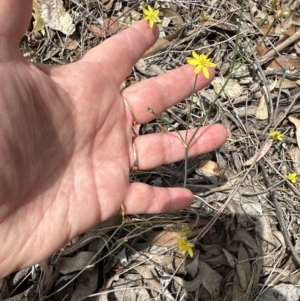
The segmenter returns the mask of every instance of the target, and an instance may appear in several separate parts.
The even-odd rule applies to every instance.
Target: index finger
[[[146,21],[143,20],[138,22],[121,32],[105,41],[88,52],[82,59],[83,60],[97,63],[104,70],[111,73],[110,75],[114,76],[119,86],[130,73],[132,68],[148,49],[154,44],[158,37],[159,33],[158,27],[156,25],[151,29]]]

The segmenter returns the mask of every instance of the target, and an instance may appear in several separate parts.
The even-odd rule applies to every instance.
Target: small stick
[[[273,49],[268,52],[259,59],[259,63],[262,64],[264,64],[274,57],[277,53],[283,50],[290,45],[293,44],[299,40],[300,40],[300,30],[297,30],[292,36],[287,39],[282,43]]]

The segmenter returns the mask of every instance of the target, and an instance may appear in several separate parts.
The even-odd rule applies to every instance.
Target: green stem
[[[184,170],[185,168],[184,177],[184,187],[185,189],[186,185],[188,173],[188,135],[191,119],[192,110],[193,104],[193,96],[195,93],[196,89],[196,85],[198,77],[198,74],[196,74],[192,90],[192,93],[189,102],[189,109],[187,121],[187,126],[185,135],[184,146]]]
[[[185,146],[184,151],[185,151],[184,156],[184,182],[183,187],[186,188],[187,181],[188,171],[188,146]]]

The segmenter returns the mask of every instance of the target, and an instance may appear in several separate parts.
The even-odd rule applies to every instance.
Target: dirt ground
[[[32,22],[20,44],[20,51],[29,61],[55,65],[65,65],[80,59],[88,50],[143,18],[142,8],[148,5],[160,11],[160,39],[134,67],[123,86],[127,87],[145,79],[159,75],[183,65],[193,50],[207,55],[216,65],[216,76],[211,85],[171,108],[147,124],[133,126],[133,134],[137,135],[199,127],[204,124],[221,123],[228,129],[228,139],[224,146],[214,152],[188,160],[187,187],[194,193],[195,199],[191,207],[180,212],[156,215],[119,216],[105,222],[76,238],[43,263],[20,271],[0,281],[0,300],[169,300],[286,300],[300,300],[300,220],[299,216],[300,202],[299,180],[300,170],[300,1],[227,0],[180,1],[57,0],[35,0]],[[129,179],[157,186],[182,186],[185,178],[183,161],[149,171],[136,171]],[[179,251],[178,238],[183,236],[193,244],[192,257]],[[44,3],[52,3],[49,20],[43,16]]]

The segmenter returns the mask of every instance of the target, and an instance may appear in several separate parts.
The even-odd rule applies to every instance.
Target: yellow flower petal
[[[189,248],[187,251],[190,257],[193,257],[193,252],[192,248]]]
[[[298,180],[298,175],[294,172],[292,173],[290,173],[286,175],[286,177],[292,184],[296,184]]]
[[[149,16],[149,12],[147,8],[143,7],[145,8],[142,8],[144,15]]]
[[[209,77],[209,71],[208,67],[216,67],[216,64],[210,61],[212,60],[206,56],[208,55],[203,54],[203,53],[199,55],[194,51],[192,51],[192,57],[187,57],[186,59],[188,64],[194,66],[196,66],[193,73],[198,74],[202,69],[204,77],[208,79]]]
[[[154,23],[153,19],[149,19],[149,26],[151,29],[152,27],[153,29]]]
[[[283,134],[278,130],[272,130],[271,132],[270,130],[269,136],[276,141],[282,141],[283,139]]]
[[[148,14],[149,16],[153,14],[153,10],[151,6],[148,5],[147,9],[148,7]]]
[[[208,79],[209,77],[209,72],[207,68],[205,67],[203,67],[203,71],[204,77]]]
[[[207,68],[208,67],[216,67],[216,64],[212,62],[208,61],[206,63]]]
[[[200,57],[195,51],[192,51],[192,55],[194,58],[195,59],[198,61],[199,61]]]
[[[199,65],[194,69],[194,73],[197,74],[200,72],[203,67],[200,65]]]
[[[153,16],[156,17],[157,17],[158,13],[159,15],[159,10],[157,9],[153,11]]]
[[[177,239],[177,243],[179,251],[179,252],[184,254],[187,253],[192,257],[193,257],[193,252],[192,247],[193,249],[193,243],[188,242],[187,240],[181,237],[178,237]]]
[[[197,66],[199,63],[197,62],[199,61],[193,58],[188,57],[187,59],[187,63],[191,65]]]
[[[161,21],[158,16],[159,12],[159,10],[155,10],[150,6],[148,4],[147,8],[142,8],[144,15],[143,19],[149,22],[149,27],[152,28],[156,22],[161,22]]]

